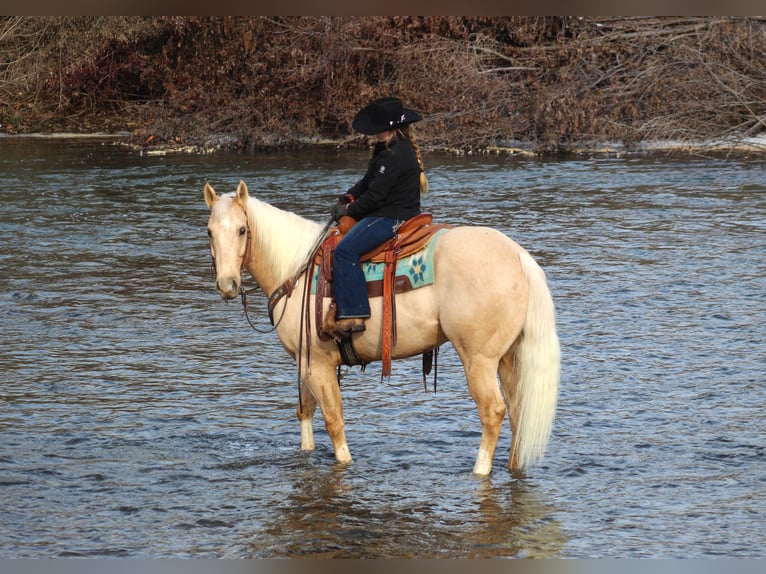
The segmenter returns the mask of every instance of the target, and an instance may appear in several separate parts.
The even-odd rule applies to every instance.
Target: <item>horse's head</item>
[[[216,275],[216,288],[224,300],[234,299],[239,293],[242,280],[242,272],[248,247],[249,233],[246,209],[249,195],[246,184],[241,180],[236,193],[218,196],[210,184],[206,184],[203,192],[205,201],[210,209],[207,231]]]

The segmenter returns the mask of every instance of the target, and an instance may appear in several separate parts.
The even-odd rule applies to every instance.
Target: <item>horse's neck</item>
[[[251,197],[247,209],[251,234],[251,242],[248,259],[246,263],[249,272],[264,291],[270,294],[286,281],[294,276],[307,261],[322,229],[321,224],[305,219],[296,214],[283,210]]]

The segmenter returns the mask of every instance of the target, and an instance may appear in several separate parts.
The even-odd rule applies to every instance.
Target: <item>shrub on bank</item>
[[[419,140],[425,149],[461,149],[520,144],[537,151],[556,151],[607,140],[630,145],[654,139],[738,139],[766,132],[766,18],[457,17],[1,17],[0,28],[0,130],[7,132],[131,130],[137,142],[187,142],[228,135],[242,147],[288,147],[329,138],[353,146],[367,143],[349,129],[354,112],[373,98],[396,93],[428,118],[417,127]]]

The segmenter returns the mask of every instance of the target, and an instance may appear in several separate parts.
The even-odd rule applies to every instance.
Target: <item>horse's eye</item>
[[[212,238],[212,234],[210,229],[207,229],[207,233],[208,237]]]
[[[239,235],[245,235],[247,231],[247,228],[244,226],[242,226],[239,230]]]

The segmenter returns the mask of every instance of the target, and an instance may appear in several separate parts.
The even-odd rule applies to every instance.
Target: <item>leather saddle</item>
[[[399,258],[408,256],[422,250],[437,231],[452,226],[448,224],[433,224],[433,216],[429,213],[421,213],[403,223],[394,237],[360,257],[361,262],[384,263],[384,275],[382,280],[368,282],[368,298],[383,296],[383,347],[382,352],[383,376],[390,376],[392,349],[396,341],[396,329],[395,294],[412,290],[412,284],[407,276],[396,277],[396,264]],[[316,311],[315,321],[318,336],[324,340],[330,340],[330,336],[321,330],[323,302],[324,297],[333,297],[332,282],[332,269],[334,249],[352,226],[342,220],[340,225],[332,228],[327,234],[316,254],[313,263],[319,266],[317,282],[315,307]],[[338,343],[345,362],[350,365],[365,364],[357,358],[349,338]]]

